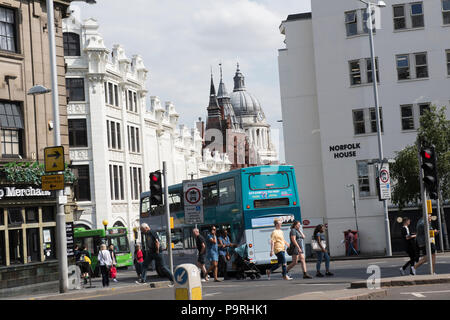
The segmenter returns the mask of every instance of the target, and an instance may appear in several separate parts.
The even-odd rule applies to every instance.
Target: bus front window
[[[116,251],[116,253],[129,253],[129,247],[128,240],[126,235],[122,235],[124,236],[116,236],[109,238],[109,244],[113,244]]]
[[[150,204],[149,197],[146,197],[142,199],[141,204],[141,214],[140,212],[141,217],[148,217],[150,212]]]

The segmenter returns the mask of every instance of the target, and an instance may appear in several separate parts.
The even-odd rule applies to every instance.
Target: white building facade
[[[376,187],[376,169],[369,162],[379,158],[369,41],[365,18],[364,6],[357,0],[312,0],[312,12],[290,15],[279,27],[285,38],[286,49],[279,49],[279,71],[286,157],[286,161],[295,166],[303,219],[313,219],[327,224],[331,255],[344,255],[343,231],[356,228],[351,191],[346,185],[355,184],[361,252],[369,254],[384,254],[386,250],[383,205],[378,199]],[[415,142],[421,112],[431,105],[446,106],[449,115],[450,84],[450,1],[442,0],[421,1],[391,0],[379,13],[374,39],[381,113],[383,148],[385,157],[392,160],[396,152]],[[391,231],[398,226],[390,222]]]
[[[167,163],[169,185],[179,183],[185,179],[197,178],[230,170],[231,164],[223,154],[217,154],[215,158],[203,158],[202,149],[202,139],[197,129],[178,125],[179,116],[172,102],[162,103],[157,96],[147,97],[146,84],[148,73],[141,57],[137,54],[128,59],[122,46],[116,44],[111,51],[105,47],[102,36],[98,32],[99,26],[93,18],[81,22],[74,14],[63,21],[65,59],[67,68],[66,79],[68,94],[68,111],[71,167],[79,179],[74,188],[78,206],[81,214],[74,224],[92,229],[103,228],[103,220],[108,221],[108,226],[124,226],[129,228],[131,238],[133,228],[139,225],[139,201],[140,193],[149,189],[148,175],[151,171],[162,170],[162,161]]]

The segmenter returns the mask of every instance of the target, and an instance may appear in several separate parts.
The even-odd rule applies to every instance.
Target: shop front
[[[19,293],[19,287],[28,292],[35,292],[52,287],[58,287],[58,262],[56,256],[56,203],[55,192],[44,191],[35,186],[25,185],[0,185],[0,297],[10,296]],[[66,216],[66,221],[70,220],[70,215]]]

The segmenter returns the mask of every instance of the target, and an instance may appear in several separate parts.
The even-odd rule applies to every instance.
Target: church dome
[[[254,115],[255,116],[260,112],[262,112],[260,103],[257,98],[250,93],[246,91],[243,74],[240,71],[238,63],[236,73],[234,79],[234,89],[230,96],[230,101],[233,107],[236,116]]]

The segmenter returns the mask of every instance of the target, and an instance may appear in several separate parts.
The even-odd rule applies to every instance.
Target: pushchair
[[[233,255],[236,268],[236,280],[244,279],[248,276],[252,280],[261,278],[260,272],[254,263],[250,262],[248,255],[248,248],[246,244],[243,244],[235,249]]]

